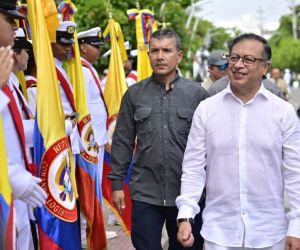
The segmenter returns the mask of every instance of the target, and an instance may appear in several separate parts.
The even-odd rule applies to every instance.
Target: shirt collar
[[[54,58],[55,65],[61,67],[62,69],[63,61],[58,60],[60,59]]]
[[[165,88],[165,84],[157,79],[155,77],[154,73],[152,73],[151,77],[153,81],[157,83],[159,87],[160,86],[161,86]],[[177,78],[178,80],[180,76],[178,70],[176,70],[176,75],[174,79],[170,84],[171,86],[173,83],[173,87],[176,87],[177,83]]]
[[[252,102],[257,98],[260,96],[267,100],[269,99],[270,92],[268,91],[267,90],[262,81],[262,83],[259,89],[252,99],[247,102],[248,103]],[[231,89],[231,86],[230,81],[229,83],[224,91],[224,99],[227,96],[231,96],[240,102],[241,100],[237,97],[234,94]]]

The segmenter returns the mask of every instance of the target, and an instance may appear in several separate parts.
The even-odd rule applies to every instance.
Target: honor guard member
[[[73,35],[75,31],[76,25],[73,21],[63,21],[60,22],[56,32],[56,42],[51,44],[54,57],[54,61],[56,69],[58,79],[60,94],[66,120],[65,121],[65,127],[67,135],[70,136],[71,146],[73,155],[80,153],[79,142],[80,142],[80,138],[77,127],[77,123],[78,113],[76,112],[75,103],[73,92],[72,85],[67,73],[63,67],[63,62],[71,57],[72,47],[74,42]]]
[[[108,114],[107,107],[104,98],[102,90],[100,84],[100,80],[98,74],[96,70],[93,66],[100,57],[101,48],[102,44],[101,37],[101,27],[96,27],[85,31],[83,31],[77,34],[78,41],[81,55],[82,70],[83,70],[88,105],[92,121],[95,140],[98,145],[99,149],[98,158],[98,166],[100,170],[100,180],[102,183],[103,163],[104,157],[105,145],[108,141],[107,129],[106,126]],[[113,238],[117,236],[116,232],[112,231],[106,231],[106,236],[108,239]],[[81,222],[82,230],[81,236],[85,235],[85,230],[83,231],[85,227]],[[82,240],[86,240],[85,236]]]
[[[37,92],[37,70],[34,56],[32,44],[28,50],[27,50],[29,57],[26,70],[24,70],[26,86],[28,98],[28,103],[31,111],[34,116],[35,116],[36,112]]]
[[[101,31],[100,27],[96,27],[89,30],[78,33],[78,42],[80,46],[81,60],[83,67],[84,80],[85,84],[88,104],[89,110],[90,111],[95,139],[99,147],[99,162],[98,162],[100,170],[102,176],[103,165],[104,151],[104,147],[108,140],[106,125],[108,114],[107,108],[102,91],[100,85],[100,80],[98,74],[96,70],[93,66],[96,62],[100,55],[100,47],[102,43],[100,39],[101,35]]]
[[[43,189],[38,184],[41,180],[35,177],[28,171],[30,168],[26,152],[26,139],[24,131],[24,127],[21,114],[22,110],[18,101],[17,94],[13,87],[9,82],[2,87],[2,91],[5,93],[9,100],[9,104],[3,108],[2,112],[3,126],[7,156],[9,180],[12,188],[16,215],[16,228],[17,232],[16,245],[16,249],[33,249],[30,225],[28,215],[28,205],[33,208],[37,206],[42,206],[45,201],[46,195]],[[17,27],[14,19],[19,19],[24,18],[20,13],[16,11],[16,1],[0,1],[0,28],[1,32],[0,37],[0,46],[14,46],[14,37]]]
[[[126,78],[126,82],[128,86],[129,87],[138,81],[138,74],[136,70],[133,70],[133,65],[136,59],[137,54],[137,50],[131,50],[130,42],[128,41],[127,40],[124,44],[127,52],[127,60],[123,62],[124,70]]]
[[[125,41],[124,44],[127,54],[127,60],[123,62],[124,71],[126,79],[127,86],[129,87],[138,81],[138,74],[136,70],[133,70],[133,65],[136,59],[137,54],[137,50],[131,50],[130,42],[129,41]],[[104,90],[105,88],[107,77],[106,78],[105,76],[101,82],[102,89]],[[109,50],[103,54],[104,59],[105,58],[109,58],[110,54],[111,54],[111,50]]]

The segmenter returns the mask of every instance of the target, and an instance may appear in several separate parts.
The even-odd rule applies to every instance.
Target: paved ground
[[[119,235],[115,238],[107,240],[108,244],[108,250],[133,250],[135,249],[132,244],[131,242],[131,238],[125,234],[124,230],[123,230],[122,226],[117,225],[111,226],[112,225],[107,225],[106,227],[107,231],[114,231]],[[168,246],[166,233],[167,232],[163,231],[162,241],[162,245],[164,250],[168,249]]]

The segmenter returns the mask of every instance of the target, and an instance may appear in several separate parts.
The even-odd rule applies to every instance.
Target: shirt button
[[[165,140],[164,139],[164,143],[167,143],[169,141]]]
[[[163,97],[164,100],[168,98],[167,97]]]
[[[165,128],[167,128],[167,125],[162,126]]]
[[[246,212],[242,212],[242,215],[246,215],[248,213]]]

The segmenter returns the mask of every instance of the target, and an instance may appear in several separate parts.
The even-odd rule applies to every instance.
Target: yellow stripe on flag
[[[4,137],[1,113],[0,116],[0,149],[1,147],[0,154],[0,192],[4,198],[4,199],[9,206],[11,203],[11,194],[12,192],[8,176],[8,167],[7,162],[6,149]]]
[[[118,114],[122,97],[125,92],[126,92],[127,88],[123,64],[122,61],[120,49],[117,39],[118,34],[120,38],[121,29],[118,23],[111,18],[109,21],[107,26],[103,34],[104,38],[109,32],[111,43],[111,53],[108,72],[106,86],[104,91],[104,95],[108,110],[109,116],[110,118],[114,115]],[[124,47],[124,42],[123,45]]]

